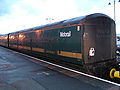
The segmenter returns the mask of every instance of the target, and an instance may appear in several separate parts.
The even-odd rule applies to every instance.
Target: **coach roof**
[[[74,18],[69,19],[56,22],[44,25],[34,27],[26,29],[20,30],[22,31],[12,32],[15,33],[19,33],[23,32],[28,31],[39,29],[49,28],[54,27],[58,27],[56,26],[60,27],[58,26],[64,26],[68,25],[79,24],[83,19],[94,18],[99,17],[103,16],[101,17],[106,17],[112,19],[110,17],[104,14],[100,13],[95,13],[93,14],[87,15]],[[10,34],[11,34],[11,33],[10,32]]]

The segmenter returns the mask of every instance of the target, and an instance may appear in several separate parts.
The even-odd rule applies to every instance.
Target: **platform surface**
[[[105,89],[93,85],[88,83],[84,82],[84,80],[80,80],[80,76],[79,79],[71,77],[65,74],[64,74],[43,66],[34,62],[32,62],[31,58],[27,57],[16,52],[2,47],[0,47],[0,90],[103,90]],[[117,90],[118,90],[118,87],[113,88]],[[108,90],[112,90],[111,86]]]

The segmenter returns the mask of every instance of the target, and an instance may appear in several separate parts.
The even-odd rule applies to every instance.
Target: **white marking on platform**
[[[90,77],[91,78],[92,78],[106,82],[112,84],[119,86],[120,86],[120,84],[118,84],[114,82],[110,81],[97,77],[87,74],[86,74],[82,72],[76,71],[77,70],[70,69],[66,67],[61,66],[53,63],[42,60],[28,55],[18,52],[16,53],[18,53],[27,57],[38,60],[39,61],[52,65],[57,67],[62,68],[66,70],[68,70],[79,74]],[[12,51],[14,50],[10,50]],[[15,52],[17,51],[14,51]]]

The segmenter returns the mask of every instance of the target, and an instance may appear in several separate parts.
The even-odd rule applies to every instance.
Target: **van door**
[[[91,25],[84,25],[84,31],[83,36],[83,40],[84,54],[84,58],[85,64],[91,63],[95,62],[96,48],[96,46],[95,39],[96,39],[95,36],[95,27],[91,27]]]

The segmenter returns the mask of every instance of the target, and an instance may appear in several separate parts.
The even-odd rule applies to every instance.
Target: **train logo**
[[[95,49],[94,48],[90,48],[89,52],[89,56],[94,56],[95,54]]]

